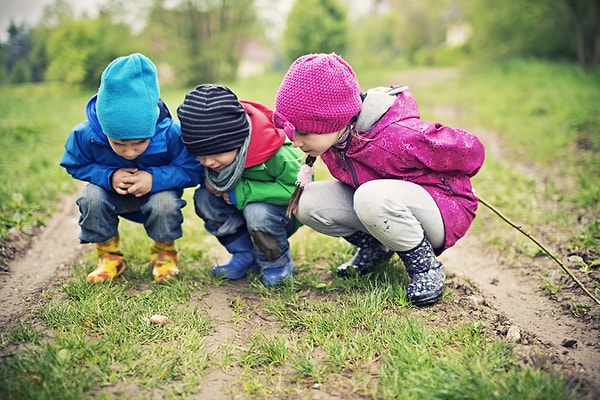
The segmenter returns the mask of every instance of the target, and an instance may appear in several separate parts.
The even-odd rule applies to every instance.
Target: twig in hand
[[[299,202],[301,196],[305,186],[311,182],[313,174],[313,167],[316,157],[308,155],[306,158],[305,163],[300,169],[296,183],[296,187],[294,192],[291,197],[286,212],[286,216],[289,218],[292,214],[296,212]]]
[[[569,276],[584,292],[587,295],[596,303],[600,305],[600,300],[591,293],[578,279],[562,262],[558,257],[553,254],[543,245],[536,239],[510,220],[494,207],[486,201],[479,196],[479,202],[488,208],[497,215],[503,220],[518,231],[524,235],[534,243],[546,254],[560,266]]]

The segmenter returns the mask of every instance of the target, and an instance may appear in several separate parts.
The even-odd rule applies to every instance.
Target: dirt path
[[[600,382],[600,345],[598,328],[566,314],[551,300],[541,293],[535,281],[504,266],[497,256],[486,249],[478,236],[469,234],[441,256],[450,274],[472,283],[481,291],[473,302],[480,304],[486,313],[497,313],[498,325],[509,326],[527,339],[524,344],[532,349],[534,357],[540,357],[540,346],[548,358],[567,372],[591,382]],[[69,275],[69,267],[86,248],[78,243],[77,211],[73,195],[62,200],[62,210],[51,219],[41,234],[33,239],[31,248],[21,258],[10,264],[10,273],[0,274],[0,330],[4,329],[20,319],[36,313],[36,308],[44,301],[44,293],[56,287]],[[251,332],[255,327],[240,328],[232,325],[228,317],[231,312],[229,305],[230,297],[240,293],[225,293],[229,290],[244,290],[236,287],[222,286],[202,296],[198,304],[218,325],[214,334],[207,337],[207,350],[212,353],[218,350],[216,343],[223,343],[223,337],[232,337],[237,341],[243,341],[244,331]],[[233,378],[219,369],[208,373],[203,392],[222,393]],[[268,324],[264,319],[260,319],[252,323]]]
[[[70,195],[62,199],[60,210],[47,223],[40,234],[36,235],[30,243],[22,240],[13,244],[16,255],[16,260],[9,264],[9,273],[0,273],[0,331],[10,323],[24,315],[34,312],[34,308],[38,305],[44,292],[54,286],[58,286],[69,273],[69,267],[76,259],[84,248],[78,242],[79,228],[77,223],[79,214],[74,202],[77,195]]]
[[[532,278],[530,274],[518,272],[506,267],[496,255],[485,249],[480,237],[468,235],[440,257],[450,271],[468,280],[475,282],[483,294],[485,301],[501,314],[507,317],[511,326],[530,335],[533,342],[537,342],[546,349],[548,357],[553,357],[567,371],[576,376],[581,375],[591,382],[600,382],[600,333],[598,324],[586,322],[566,314],[555,302],[541,292],[538,281]],[[549,260],[542,261],[550,269]]]
[[[454,247],[445,252],[441,258],[453,278],[463,282],[468,282],[477,288],[478,293],[469,299],[471,305],[487,315],[488,320],[495,321],[500,335],[510,335],[526,351],[530,348],[532,357],[545,357],[571,375],[585,380],[592,385],[591,397],[600,396],[600,388],[593,386],[600,382],[600,327],[597,308],[592,311],[596,317],[587,319],[575,318],[557,303],[542,293],[538,279],[532,279],[532,273],[547,268],[555,268],[548,259],[542,258],[531,260],[537,267],[532,270],[516,270],[508,267],[500,257],[483,246],[483,237],[470,233]],[[8,264],[8,272],[0,273],[0,332],[16,321],[36,313],[36,307],[44,301],[44,294],[61,283],[69,274],[69,267],[87,247],[80,245],[77,238],[79,233],[77,224],[78,214],[74,201],[77,193],[63,198],[61,210],[52,217],[40,234],[34,237],[30,247],[25,246],[21,256]],[[206,347],[209,352],[219,351],[216,344],[224,342],[223,337],[236,337],[244,334],[238,327],[232,326],[229,317],[231,311],[228,298],[239,293],[227,293],[228,290],[244,290],[234,285],[219,287],[209,293],[203,294],[198,304],[218,325],[214,333],[206,338]],[[203,393],[224,393],[233,378],[220,370],[207,371]],[[269,321],[263,318],[255,321],[248,320],[248,324],[268,325]],[[442,74],[437,78],[442,79],[448,76]],[[247,326],[249,332],[255,327]],[[411,78],[406,81],[413,81],[418,78]],[[531,358],[526,362],[536,362]],[[452,74],[451,70],[443,74]]]

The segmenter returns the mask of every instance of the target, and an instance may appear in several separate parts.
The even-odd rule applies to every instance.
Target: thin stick
[[[580,288],[596,303],[600,305],[600,300],[592,294],[564,264],[560,261],[558,257],[551,253],[548,249],[532,236],[526,232],[519,226],[514,223],[505,216],[498,210],[483,199],[479,196],[479,202],[484,205],[497,215],[503,220],[511,226],[520,232],[524,235],[534,243],[546,254],[559,265]]]

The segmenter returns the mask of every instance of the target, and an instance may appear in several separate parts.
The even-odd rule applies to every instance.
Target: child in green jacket
[[[294,147],[283,131],[275,128],[272,122],[273,112],[267,106],[247,101],[240,101],[230,89],[222,85],[202,84],[189,92],[177,110],[182,130],[182,139],[188,151],[197,157],[206,169],[206,180],[194,193],[195,212],[204,221],[206,230],[217,238],[233,256],[228,263],[213,267],[213,274],[233,280],[242,278],[250,271],[262,271],[261,281],[266,286],[279,284],[293,275],[294,271],[288,237],[295,232],[299,225],[295,217],[286,217],[286,209],[295,187],[302,152]]]

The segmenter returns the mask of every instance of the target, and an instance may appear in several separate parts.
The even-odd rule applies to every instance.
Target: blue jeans
[[[161,242],[174,241],[182,236],[182,230],[183,214],[181,209],[186,205],[186,201],[182,199],[183,190],[168,190],[150,194],[140,197],[136,197],[132,195],[120,195],[112,191],[108,191],[101,187],[93,184],[88,184],[84,189],[80,197],[76,201],[80,212],[79,225],[81,229],[80,234],[80,243],[97,243],[102,242],[118,234],[119,216],[143,224],[148,235],[151,239]]]
[[[238,237],[243,233],[248,232],[254,241],[253,250],[257,263],[264,269],[281,267],[291,262],[288,237],[298,229],[294,217],[289,218],[285,215],[287,206],[279,206],[263,202],[256,202],[250,203],[242,210],[238,210],[235,206],[228,204],[220,197],[215,196],[201,186],[194,192],[194,201],[196,214],[204,221],[206,230],[218,238],[221,243],[226,244],[229,238]],[[267,248],[273,248],[270,252]]]

